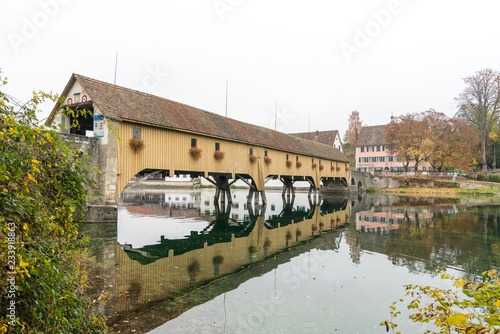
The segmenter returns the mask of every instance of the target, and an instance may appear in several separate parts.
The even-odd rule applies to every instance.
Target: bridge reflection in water
[[[116,248],[116,263],[114,278],[115,298],[112,304],[114,309],[107,311],[122,312],[132,307],[152,303],[177,295],[185,290],[209,280],[239,271],[248,265],[279,253],[292,246],[305,242],[346,223],[349,217],[349,206],[346,198],[340,197],[332,200],[324,199],[321,204],[309,202],[307,194],[297,194],[295,201],[283,204],[280,193],[269,192],[267,207],[255,207],[246,204],[246,191],[233,191],[233,203],[224,208],[219,207],[208,199],[213,197],[213,192],[204,190],[203,192],[172,192],[152,194],[125,194],[118,215],[118,244]]]

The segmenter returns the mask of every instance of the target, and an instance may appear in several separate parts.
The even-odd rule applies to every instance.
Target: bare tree
[[[466,87],[456,100],[460,103],[461,110],[465,116],[467,122],[475,127],[478,132],[481,146],[482,166],[483,170],[487,170],[487,163],[486,156],[489,133],[498,121],[500,110],[500,73],[491,69],[487,69],[476,72],[473,76],[467,77],[463,79],[466,85]]]
[[[348,128],[345,134],[344,142],[351,144],[349,145],[353,147],[354,147],[358,138],[362,125],[362,123],[359,115],[359,111],[355,110],[350,113],[348,122],[349,122]]]
[[[344,136],[344,142],[343,146],[345,155],[348,157],[351,164],[355,166],[355,145],[359,135],[362,125],[361,119],[360,119],[358,111],[354,110],[349,116],[348,124],[348,128]]]

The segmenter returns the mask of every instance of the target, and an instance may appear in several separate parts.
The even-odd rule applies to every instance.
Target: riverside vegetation
[[[426,333],[472,333],[481,334],[492,333],[496,334],[500,332],[500,280],[499,273],[493,269],[483,273],[481,279],[477,281],[456,278],[443,271],[439,273],[442,280],[453,280],[453,289],[442,289],[428,286],[410,285],[405,286],[407,291],[405,297],[411,298],[405,307],[415,312],[409,316],[414,323],[433,323],[439,331],[426,330]],[[393,334],[397,326],[395,319],[401,312],[397,310],[398,302],[394,302],[390,307],[391,320],[384,321],[380,325],[385,326],[387,331],[392,330]],[[404,300],[400,298],[399,303],[406,304]]]
[[[0,78],[0,222],[1,226],[0,261],[3,269],[0,275],[1,298],[0,303],[0,333],[101,333],[106,331],[105,321],[98,312],[94,303],[86,296],[87,282],[87,268],[93,261],[83,246],[89,240],[78,233],[78,223],[82,220],[87,199],[87,187],[94,185],[89,175],[88,159],[85,155],[75,151],[60,138],[56,129],[38,125],[36,113],[39,104],[48,100],[56,101],[57,97],[41,92],[35,93],[29,102],[22,104],[5,93],[3,88],[7,82],[6,78]]]

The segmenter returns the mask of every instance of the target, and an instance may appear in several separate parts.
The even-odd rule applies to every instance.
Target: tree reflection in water
[[[486,270],[497,267],[500,263],[497,217],[500,206],[488,206],[468,207],[464,205],[451,205],[441,204],[433,207],[421,205],[411,207],[405,206],[375,207],[370,210],[358,211],[354,217],[356,224],[349,229],[347,236],[352,261],[359,264],[360,258],[365,250],[386,254],[394,265],[407,267],[411,272],[420,273],[433,273],[447,267],[458,267],[471,274],[478,274]]]

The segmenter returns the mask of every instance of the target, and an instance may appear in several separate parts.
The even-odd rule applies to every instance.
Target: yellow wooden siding
[[[237,174],[248,174],[254,179],[259,190],[263,190],[263,183],[267,175],[312,176],[318,186],[320,177],[342,177],[347,179],[349,174],[346,163],[327,160],[316,157],[303,155],[250,145],[243,143],[161,128],[125,122],[119,124],[119,135],[122,139],[118,146],[118,194],[120,194],[131,178],[144,169],[161,169],[170,170],[170,175],[177,171],[203,172],[203,173],[214,172]],[[134,153],[129,144],[134,128],[141,130],[141,138],[145,144],[144,149]],[[197,147],[203,150],[202,156],[198,159],[191,157],[189,153],[192,138],[197,138]],[[225,153],[225,158],[219,161],[214,158],[215,142],[220,143],[220,150]],[[252,163],[249,158],[249,150],[253,147],[253,153],[259,160]],[[269,165],[264,162],[264,155],[266,149],[272,161]],[[290,168],[286,166],[286,154],[293,163]],[[297,155],[303,166],[298,169],[295,164]],[[342,166],[339,171],[330,168],[331,163],[335,166]],[[319,159],[325,167],[322,171],[319,170]],[[316,169],[312,167],[312,157],[318,165]],[[259,164],[262,172],[263,180],[261,179],[259,171]]]

